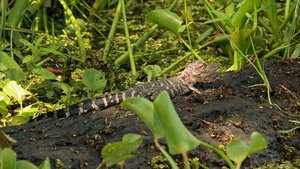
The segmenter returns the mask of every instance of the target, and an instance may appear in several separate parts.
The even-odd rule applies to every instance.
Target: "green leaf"
[[[103,91],[103,90],[105,87],[107,82],[104,76],[104,73],[95,69],[91,68],[92,69],[87,69],[83,74],[83,76],[82,81],[84,85],[88,87],[89,90],[96,91]]]
[[[291,58],[298,58],[300,55],[300,44],[297,44],[295,47],[295,48],[291,55]]]
[[[16,0],[13,7],[10,12],[8,16],[7,23],[7,25],[11,27],[11,28],[15,28],[19,23],[24,16],[24,13],[26,9],[26,7],[29,3],[29,0]]]
[[[123,142],[135,143],[137,146],[136,148],[138,148],[138,147],[143,141],[143,139],[141,135],[129,133],[130,134],[125,134],[122,139]]]
[[[35,47],[32,43],[27,40],[23,38],[20,38],[19,41],[20,43],[30,48],[30,49],[34,49]]]
[[[123,141],[112,143],[110,143],[106,145],[102,148],[101,152],[103,159],[108,167],[112,166],[112,165],[124,163],[124,161],[130,158],[134,157],[135,156],[131,153],[136,150],[142,142],[143,140],[141,136],[136,134],[127,134],[123,136]]]
[[[54,82],[53,85],[58,88],[62,90],[63,90],[64,95],[65,94],[68,94],[72,92],[73,91],[73,87],[72,87],[69,85],[65,83],[59,82]]]
[[[29,118],[33,116],[37,113],[38,113],[39,109],[38,111],[38,108],[34,107],[31,106],[33,105],[29,105],[24,108],[20,110],[19,114],[24,117]]]
[[[24,89],[19,85],[15,82],[17,81],[9,81],[8,84],[7,82],[3,88],[3,93],[11,97],[12,97],[21,105],[23,100],[25,96],[26,95],[30,95],[31,93]]]
[[[16,82],[21,83],[25,78],[25,73],[20,69],[10,69],[12,70],[7,70],[6,73],[6,77],[11,80],[18,81]]]
[[[0,71],[4,71],[8,69],[14,69],[21,70],[20,66],[16,63],[14,59],[5,53],[1,51],[0,52]]]
[[[248,154],[249,146],[244,142],[238,139],[234,140],[232,140],[226,147],[226,153],[228,157],[236,163],[240,164],[244,160],[247,158]]]
[[[1,91],[0,92],[0,101],[4,101],[6,105],[12,104],[11,103],[10,98],[4,93]]]
[[[232,24],[235,29],[240,28],[242,28],[247,20],[248,19],[246,15],[247,13],[251,13],[250,14],[254,11],[256,5],[257,10],[261,5],[261,4],[259,0],[244,0],[242,3],[242,4],[238,10],[235,14],[232,19]]]
[[[216,18],[215,22],[218,21],[224,21],[226,24],[231,25],[231,21],[230,23],[231,20],[230,15],[229,17],[226,13],[216,10],[211,11],[218,17]],[[210,20],[207,22],[212,22]]]
[[[59,45],[51,45],[46,48],[42,48],[43,55],[45,55],[51,53],[57,55],[63,56],[64,54],[56,50],[59,48]]]
[[[16,169],[39,169],[39,168],[30,162],[25,160],[18,160],[16,163]]]
[[[248,156],[252,154],[263,150],[266,149],[268,144],[267,143],[266,138],[265,140],[264,136],[257,132],[253,132],[251,135],[249,147],[248,154]]]
[[[51,166],[49,158],[48,157],[42,162],[44,163],[40,164],[39,169],[51,169]]]
[[[18,125],[26,123],[31,119],[23,116],[13,116],[11,119],[10,124],[13,125]]]
[[[148,65],[144,67],[143,66],[143,70],[147,75],[147,81],[149,82],[159,76],[160,76],[162,72],[161,68],[157,65]]]
[[[46,70],[42,68],[38,68],[31,70],[34,71],[32,72],[36,74],[43,79],[48,80],[52,80],[56,79],[56,78],[55,74]]]
[[[165,91],[164,91],[155,99],[154,103],[154,107],[157,113],[157,115],[165,133],[169,150],[171,154],[177,154],[189,151],[195,148],[200,144],[199,140],[190,133],[184,125],[180,119],[172,104],[169,94]]]
[[[29,63],[33,61],[34,60],[36,56],[34,55],[27,55],[23,58],[22,63]]]
[[[146,19],[161,26],[174,33],[178,35],[179,34],[178,30],[179,30],[183,22],[181,18],[174,13],[168,10],[164,9],[157,9],[150,12],[146,15]]]
[[[2,99],[0,102],[0,113],[2,117],[3,118],[5,118],[8,114],[8,110],[7,105]]]
[[[154,122],[154,107],[152,102],[147,99],[138,97],[132,97],[134,98],[129,98],[122,102],[121,105],[123,107],[137,115],[147,126],[150,130],[155,138],[160,138],[164,136],[162,127],[160,123],[159,122],[157,123]]]
[[[4,148],[0,153],[0,169],[15,169],[16,167],[16,153],[12,150],[9,148]]]

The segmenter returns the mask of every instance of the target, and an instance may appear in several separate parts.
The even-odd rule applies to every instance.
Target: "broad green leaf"
[[[13,116],[11,119],[10,124],[13,125],[18,125],[26,123],[31,119],[23,116]]]
[[[11,104],[11,100],[10,99],[6,94],[1,91],[0,92],[0,101],[4,101],[6,105],[7,105]]]
[[[137,143],[137,145],[139,145],[143,142],[143,139],[141,135],[137,134],[136,134],[128,133],[130,134],[125,134],[122,139],[123,142]],[[135,147],[137,148],[139,146]]]
[[[16,0],[13,7],[10,12],[8,16],[7,23],[7,25],[11,27],[11,28],[15,28],[17,26],[24,16],[24,13],[26,9],[26,7],[29,3],[31,1],[27,0]]]
[[[234,9],[235,5],[234,2],[230,2],[229,5],[228,3],[225,9],[225,12],[227,16],[231,17],[235,12]]]
[[[49,158],[48,157],[42,162],[44,163],[40,164],[39,169],[51,169],[51,166]]]
[[[16,163],[16,169],[39,169],[39,168],[30,162],[25,160],[18,160]]]
[[[237,163],[240,163],[247,158],[248,154],[249,146],[244,142],[240,140],[236,139],[237,140],[232,140],[226,147],[226,153],[228,157],[232,160]]]
[[[0,102],[0,113],[3,119],[4,118],[8,115],[9,112],[8,111],[7,105],[2,99]]]
[[[52,80],[56,79],[56,78],[55,74],[46,70],[42,68],[35,68],[37,69],[33,69],[32,71],[43,79],[48,80]]]
[[[57,45],[52,45],[46,48],[43,48],[42,51],[44,54],[45,55],[51,53],[57,55],[63,56],[64,54],[56,50],[60,47]]]
[[[139,146],[142,142],[143,140],[141,136],[134,134],[127,134],[123,136],[123,140],[127,140],[125,141],[121,141],[113,143],[110,143],[106,145],[102,148],[101,153],[106,165],[109,167],[113,165],[118,164],[124,163],[124,161],[130,158],[134,157],[134,155],[132,154]]]
[[[104,76],[104,73],[95,69],[91,68],[92,69],[87,69],[83,74],[82,81],[85,86],[87,86],[89,90],[96,91],[103,91],[104,87],[105,88],[107,81]]]
[[[176,34],[178,34],[178,30],[179,30],[183,22],[181,18],[174,13],[168,10],[164,9],[157,9],[152,11],[146,15],[146,19],[147,19],[152,22],[157,24]]]
[[[20,110],[19,115],[23,116],[24,117],[29,118],[33,116],[37,113],[38,113],[39,109],[38,111],[38,108],[34,107],[31,106],[33,105],[29,105],[24,108]]]
[[[20,66],[16,63],[14,59],[5,53],[1,51],[0,52],[0,71],[4,71],[8,69],[14,69],[21,70]]]
[[[137,115],[147,126],[150,130],[155,138],[160,138],[164,136],[162,128],[160,123],[155,123],[154,120],[154,107],[152,102],[144,98],[138,97],[132,97],[134,98],[129,98],[122,102],[121,105],[123,107]]]
[[[42,1],[38,0],[35,0],[31,1],[31,3],[27,6],[26,10],[30,12],[32,14],[36,13],[37,11],[41,6],[42,4],[43,6],[44,0]]]
[[[15,82],[17,81],[9,81],[3,88],[3,93],[4,93],[9,96],[12,97],[21,105],[23,100],[25,97],[25,95],[29,95],[32,94],[28,91],[24,89],[19,85]]]
[[[172,104],[169,94],[165,91],[164,91],[155,99],[154,103],[154,107],[157,113],[157,115],[165,133],[166,138],[168,147],[171,154],[178,154],[180,153],[189,151],[195,148],[200,144],[199,140],[190,133],[184,125],[180,119]]]
[[[35,55],[27,55],[23,58],[22,63],[29,63],[33,61],[36,57]]]
[[[232,24],[235,29],[239,28],[243,28],[243,27],[245,23],[248,18],[247,19],[246,13],[250,13],[251,14],[254,10],[256,5],[256,9],[258,9],[259,8],[261,4],[259,0],[244,0],[242,3],[242,4],[238,10],[235,14],[232,19]]]
[[[248,156],[252,154],[263,150],[266,149],[268,144],[267,143],[266,139],[261,134],[257,132],[253,132],[251,135],[249,147],[248,154]]]
[[[6,73],[6,77],[11,80],[13,80],[19,83],[23,82],[25,78],[25,73],[20,69],[10,69],[12,70],[7,70]]]
[[[0,169],[15,169],[16,167],[16,154],[12,149],[8,148],[4,148],[0,153]]]
[[[62,90],[63,90],[64,95],[65,94],[68,94],[72,92],[73,91],[73,87],[72,87],[69,85],[65,83],[59,82],[54,82],[53,85],[58,88]]]
[[[23,38],[21,38],[20,37],[19,42],[33,50],[35,48],[33,44],[27,40]]]
[[[157,65],[148,65],[144,67],[143,66],[143,70],[147,75],[147,81],[149,82],[159,76],[160,76],[162,72],[161,68]]]

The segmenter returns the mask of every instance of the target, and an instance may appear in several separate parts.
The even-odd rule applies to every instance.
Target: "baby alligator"
[[[130,89],[121,92],[109,94],[94,98],[85,100],[77,104],[72,105],[64,109],[60,109],[52,112],[48,112],[40,115],[35,119],[39,120],[47,118],[62,118],[72,116],[77,116],[86,113],[95,111],[99,109],[103,109],[118,104],[127,98],[136,96],[143,97],[153,100],[160,92],[166,90],[171,97],[182,95],[192,90],[198,93],[200,92],[192,86],[199,80],[204,79],[214,73],[217,68],[217,64],[207,64],[197,61],[188,65],[184,70],[180,72],[174,77],[156,81],[150,82],[140,85],[138,85]]]

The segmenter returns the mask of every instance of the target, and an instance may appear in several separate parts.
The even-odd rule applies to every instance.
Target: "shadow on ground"
[[[194,86],[203,91],[203,96],[191,93],[184,96],[179,96],[173,99],[174,104],[182,120],[189,130],[199,138],[214,145],[227,144],[232,138],[240,138],[247,141],[253,131],[258,131],[267,137],[269,145],[267,150],[252,156],[244,162],[243,168],[250,168],[273,162],[292,161],[300,157],[300,134],[299,130],[287,135],[281,134],[277,131],[294,127],[296,126],[287,120],[300,120],[300,60],[285,61],[271,60],[264,65],[272,87],[271,100],[281,108],[268,104],[265,87],[248,87],[262,82],[253,69],[249,67],[239,72],[232,72],[214,75],[209,83],[198,83]],[[122,110],[118,105],[92,114],[86,114],[79,117],[57,120],[49,119],[15,127],[3,128],[5,132],[18,141],[13,148],[17,153],[19,159],[25,159],[37,164],[41,163],[47,156],[50,158],[53,166],[57,165],[57,160],[60,160],[65,168],[95,168],[101,162],[100,149],[107,143],[120,140],[125,133],[137,133],[145,136],[145,141],[136,153],[136,157],[126,162],[125,168],[152,168],[149,164],[153,157],[160,154],[155,150],[148,130],[143,123],[130,113]],[[189,157],[198,157],[202,163],[213,168],[219,168],[225,165],[222,159],[209,150],[200,147],[189,153]]]

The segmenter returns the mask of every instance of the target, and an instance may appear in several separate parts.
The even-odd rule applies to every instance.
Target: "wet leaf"
[[[14,59],[5,53],[1,51],[0,52],[0,71],[3,71],[9,69],[14,69],[21,70],[20,66],[16,63]]]
[[[139,147],[143,140],[141,136],[136,134],[127,134],[123,136],[123,140],[118,142],[112,143],[110,143],[106,145],[102,148],[101,152],[103,159],[104,162],[105,160],[105,164],[109,167],[116,164],[120,164],[124,163],[124,161],[133,157],[135,156],[132,153]]]
[[[44,163],[40,164],[39,169],[51,169],[51,166],[49,158],[48,157],[42,162]]]
[[[155,99],[154,103],[154,107],[157,113],[157,116],[162,126],[166,136],[167,142],[168,147],[171,154],[178,154],[180,153],[189,151],[195,148],[199,145],[199,143],[198,139],[191,134],[183,124],[174,108],[169,95],[166,91],[164,91]]]
[[[16,167],[16,153],[12,150],[9,148],[4,148],[0,153],[0,169],[15,169]]]
[[[143,70],[147,75],[147,81],[150,82],[150,81],[155,79],[156,77],[160,76],[162,71],[160,67],[157,65],[148,65],[144,67]]]
[[[89,90],[96,91],[103,91],[103,90],[105,87],[107,82],[104,76],[104,73],[95,69],[91,68],[92,69],[87,69],[83,74],[82,81],[85,86],[87,86]]]
[[[250,155],[257,152],[261,151],[267,148],[267,144],[268,146],[266,139],[261,134],[257,132],[253,132],[251,135],[250,142],[249,146],[248,155]]]
[[[146,15],[146,19],[147,19],[152,22],[158,24],[158,25],[163,27],[170,31],[171,31],[176,34],[178,34],[178,30],[180,29],[183,22],[181,18],[174,13],[168,10],[164,9],[157,9],[152,11]]]
[[[236,139],[237,140],[232,140],[226,147],[226,153],[230,159],[237,163],[240,163],[247,158],[249,146],[244,142],[240,140]]]
[[[121,105],[123,107],[137,115],[147,126],[150,130],[155,138],[160,138],[164,136],[163,131],[160,123],[157,123],[153,120],[155,120],[154,115],[154,107],[152,102],[147,99],[138,97],[132,97],[134,98],[129,98],[122,102]]]
[[[23,100],[25,96],[25,95],[29,95],[32,94],[28,91],[24,89],[19,85],[15,82],[17,81],[9,81],[8,84],[7,82],[3,88],[3,93],[4,93],[9,96],[12,97],[17,100],[17,102],[21,105]]]
[[[18,160],[16,163],[16,169],[39,169],[39,168],[30,162],[25,160]]]

